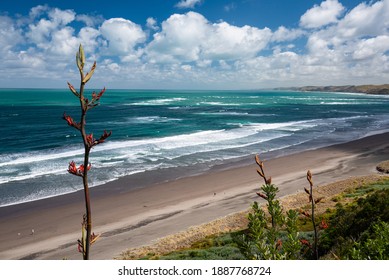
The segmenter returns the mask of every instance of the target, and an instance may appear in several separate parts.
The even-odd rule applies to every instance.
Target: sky
[[[373,1],[341,0],[149,0],[136,1],[112,0],[107,1],[43,0],[0,0],[0,88],[65,88],[67,80],[77,86],[79,82],[79,74],[75,62],[75,55],[80,44],[85,48],[88,69],[95,60],[98,64],[95,73],[87,86],[94,88],[105,87],[115,89],[254,89],[314,85],[389,84],[389,0]]]

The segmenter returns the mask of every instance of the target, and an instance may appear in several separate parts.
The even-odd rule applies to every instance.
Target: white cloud
[[[83,46],[86,52],[94,53],[99,44],[97,38],[100,34],[100,33],[97,29],[90,27],[83,27],[79,32],[78,37],[80,42]]]
[[[196,61],[196,65],[201,68],[203,68],[210,67],[212,64],[212,60],[208,59],[204,59]]]
[[[158,27],[156,19],[155,19],[151,17],[147,18],[146,22],[146,26],[150,29],[155,31],[159,29],[159,27]]]
[[[175,6],[179,8],[187,9],[190,8],[194,8],[194,7],[202,2],[202,0],[182,0],[175,5]]]
[[[74,31],[73,28],[67,27],[61,29],[54,32],[53,32],[50,44],[48,44],[48,49],[52,54],[69,56],[73,54],[74,52],[74,47],[78,45],[80,43],[79,39],[73,36]]]
[[[269,28],[260,29],[248,26],[239,27],[231,25],[225,22],[215,23],[211,23],[200,14],[193,12],[189,12],[183,15],[175,14],[162,23],[162,28],[161,32],[154,34],[154,39],[147,47],[146,52],[151,61],[155,62],[166,63],[188,62],[202,60],[230,60],[251,57],[255,56],[259,51],[266,47],[270,40],[271,36],[271,32]]]
[[[192,67],[191,65],[184,64],[186,65],[182,65],[181,68],[185,71],[189,71],[193,68]]]
[[[26,35],[31,41],[37,45],[42,48],[44,48],[47,43],[50,36],[51,32],[57,28],[56,24],[46,19],[42,19],[36,24],[30,24],[29,28],[30,30]]]
[[[38,5],[38,6],[31,8],[30,12],[29,14],[30,18],[37,18],[39,17],[47,11],[49,10],[49,9],[48,5]]]
[[[99,88],[101,83],[109,87],[198,88],[251,88],[294,85],[321,84],[383,83],[387,81],[389,73],[389,0],[362,3],[346,11],[338,1],[327,0],[307,11],[302,17],[298,28],[282,25],[273,29],[250,26],[238,26],[225,21],[212,22],[199,13],[174,14],[160,22],[151,17],[147,19],[145,29],[129,19],[119,18],[103,19],[99,16],[79,15],[73,10],[62,10],[45,5],[35,7],[25,16],[0,16],[0,81],[3,86],[11,85],[12,77],[21,77],[32,85],[38,85],[50,76],[50,86],[63,86],[65,81],[74,79],[76,70],[74,63],[74,55],[80,43],[84,46],[89,61],[97,60],[99,70],[90,84]]]
[[[301,16],[300,21],[300,26],[307,28],[319,28],[338,21],[338,17],[340,16],[344,9],[343,5],[336,0],[326,0],[320,4],[320,6],[315,5],[313,8],[309,9],[306,13]]]
[[[296,39],[304,35],[305,33],[303,30],[299,29],[289,29],[283,26],[280,26],[273,34],[271,40],[277,42],[291,41]]]
[[[330,43],[326,40],[322,38],[317,34],[313,34],[308,38],[307,47],[309,54],[314,55],[318,54],[322,56],[325,53],[329,50],[328,44]]]
[[[100,31],[103,37],[107,39],[107,50],[106,54],[111,55],[115,55],[124,56],[134,52],[134,48],[137,44],[142,43],[146,40],[146,34],[139,25],[136,24],[129,20],[121,18],[111,18],[111,19],[104,21],[100,28]]]
[[[49,43],[50,39],[54,32],[62,28],[73,21],[75,19],[75,15],[74,11],[70,10],[60,10],[56,8],[48,10],[47,6],[39,6],[32,14],[35,16],[40,15],[44,12],[48,11],[48,18],[42,18],[36,23],[31,23],[29,26],[29,30],[26,35],[29,39],[39,47],[43,49],[47,49],[50,48]]]
[[[380,36],[376,36],[378,37],[362,40],[357,44],[356,49],[353,54],[353,58],[358,60],[363,59],[369,59],[383,55],[385,52],[389,51],[389,36],[387,35],[384,35]]]
[[[45,63],[42,57],[34,55],[29,54],[25,51],[22,51],[17,54],[17,57],[19,61],[20,62],[19,67],[21,66],[35,68],[43,66]]]
[[[261,29],[249,26],[237,27],[224,22],[219,23],[210,25],[209,33],[201,45],[203,56],[206,58],[218,60],[219,59],[226,60],[243,59],[253,57],[260,51],[266,47],[271,38],[271,30],[267,28]]]
[[[11,49],[19,44],[23,42],[23,38],[21,32],[15,25],[12,19],[6,16],[0,16],[0,53],[5,52]]]
[[[91,16],[83,14],[76,16],[76,20],[82,22],[86,24],[87,26],[92,27],[96,26],[102,23],[104,20],[102,16]]]
[[[383,0],[370,5],[365,3],[360,4],[349,12],[339,23],[336,31],[339,36],[346,38],[356,37],[363,36],[375,36],[379,35],[383,33],[388,33],[389,23],[389,0]]]
[[[48,14],[50,19],[58,25],[66,25],[75,20],[75,12],[71,10],[61,10],[57,8],[53,8],[55,9],[50,10]]]
[[[345,84],[377,82],[377,77],[381,77],[382,82],[386,81],[389,65],[388,47],[389,29],[389,0],[384,0],[373,3],[362,3],[349,11],[342,17],[338,18],[336,23],[318,29],[314,29],[309,32],[307,37],[306,54],[301,56],[299,60],[300,64],[300,68],[304,76],[310,76],[325,84],[324,80],[328,80],[327,84],[339,80],[343,80],[343,82],[337,82]]]
[[[171,62],[169,63],[178,62],[185,62],[194,61],[199,58],[201,41],[206,40],[209,27],[208,21],[201,15],[193,12],[182,15],[178,14],[171,15],[167,20],[162,23],[162,28],[161,32],[154,34],[154,39],[148,46],[146,50],[149,59],[153,62]]]

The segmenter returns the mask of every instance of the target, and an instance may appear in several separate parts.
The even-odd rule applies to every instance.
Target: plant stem
[[[315,208],[315,203],[313,195],[312,185],[311,183],[310,188],[311,203],[312,211],[312,215],[311,215],[314,232],[314,238],[313,255],[316,260],[318,260],[318,251],[317,242],[318,238],[316,225],[315,220],[314,210]]]
[[[91,212],[90,199],[88,183],[88,171],[89,157],[90,149],[89,145],[87,141],[87,135],[85,129],[87,108],[84,104],[84,85],[85,85],[82,81],[80,87],[80,94],[81,116],[81,133],[83,140],[85,152],[84,155],[84,167],[83,180],[84,192],[86,212],[86,238],[84,242],[85,250],[83,256],[84,261],[89,259],[90,237],[91,237],[92,223]],[[81,74],[81,81],[83,80],[83,74]]]

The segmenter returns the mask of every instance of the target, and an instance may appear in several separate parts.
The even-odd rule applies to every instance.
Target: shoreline
[[[222,165],[203,174],[180,178],[176,180],[164,182],[162,176],[148,177],[156,172],[144,173],[140,176],[125,177],[91,189],[93,232],[102,234],[101,238],[91,247],[91,259],[112,259],[130,247],[136,247],[149,244],[154,240],[162,237],[248,208],[251,202],[256,199],[255,191],[262,183],[255,171],[254,159],[248,166],[239,166],[225,169]],[[81,259],[81,254],[77,252],[76,240],[80,237],[80,228],[84,208],[82,191],[69,194],[0,208],[0,259]],[[373,174],[378,163],[389,158],[389,133],[382,133],[345,143],[270,159],[266,158],[266,154],[260,156],[265,162],[265,172],[273,177],[273,181],[280,189],[280,196],[294,193],[301,190],[306,183],[305,176],[308,169],[312,170],[315,185],[325,184],[353,176]]]

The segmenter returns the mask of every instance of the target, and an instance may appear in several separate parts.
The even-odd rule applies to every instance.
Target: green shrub
[[[159,259],[166,260],[191,260],[195,259],[204,260],[241,260],[245,259],[235,243],[233,235],[239,233],[234,233],[230,234],[226,234],[216,237],[208,237],[205,242],[201,242],[194,244],[190,250],[185,250],[176,252],[163,256],[159,257]]]
[[[269,222],[265,213],[256,201],[253,203],[251,212],[248,216],[248,229],[236,241],[242,254],[247,259],[253,260],[256,259],[275,260],[284,259],[299,259],[300,255],[301,245],[298,236],[297,226],[298,214],[295,210],[291,210],[284,214],[280,203],[276,198],[279,189],[271,183],[271,177],[267,178],[263,169],[264,165],[257,155],[255,159],[260,169],[256,171],[264,180],[265,184],[261,187],[261,191],[256,194],[267,201],[267,211],[269,215]]]
[[[354,259],[361,260],[359,259],[378,260],[389,260],[389,223],[378,221],[370,226],[362,235],[359,242],[355,243],[352,251],[348,255],[349,259]]]
[[[365,198],[360,198],[353,204],[346,206],[337,203],[335,213],[330,217],[329,226],[320,237],[320,254],[331,254],[337,258],[345,259],[354,258],[366,258],[371,255],[365,254],[368,247],[372,248],[379,245],[379,238],[373,236],[378,236],[375,232],[379,223],[389,223],[389,189],[374,192]]]

